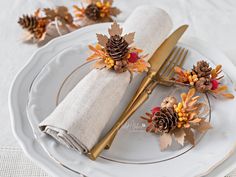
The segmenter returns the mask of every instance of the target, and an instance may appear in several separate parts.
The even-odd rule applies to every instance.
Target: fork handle
[[[88,155],[91,160],[95,160],[104,149],[106,146],[114,137],[117,132],[122,126],[137,109],[147,100],[149,96],[152,92],[152,90],[156,87],[157,83],[158,82],[154,82],[150,84],[141,95],[137,98],[135,102],[130,109],[126,112],[124,112],[118,120],[106,135],[91,149]]]

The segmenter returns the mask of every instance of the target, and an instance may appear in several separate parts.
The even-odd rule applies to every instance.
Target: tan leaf
[[[99,44],[104,47],[106,47],[106,43],[108,42],[108,37],[105,35],[99,34],[95,34],[97,35],[97,39]]]
[[[204,120],[200,122],[198,126],[195,127],[195,128],[198,132],[203,133],[212,128],[212,127],[209,122],[207,122]]]
[[[191,129],[187,128],[189,129],[184,129],[186,135],[185,138],[187,141],[193,145],[195,145],[195,140],[194,135]]]
[[[111,37],[112,36],[117,35],[121,35],[123,30],[120,26],[120,25],[116,23],[118,22],[115,22],[110,26],[112,27],[108,29],[108,31]]]
[[[176,141],[181,145],[183,146],[184,144],[185,137],[186,135],[183,129],[176,129],[174,132],[174,136]]]
[[[120,9],[119,9],[115,7],[111,7],[110,10],[110,15],[115,17],[119,14],[121,13]]]
[[[165,150],[166,148],[172,144],[172,139],[171,134],[167,133],[165,133],[161,135],[159,141],[161,151]]]
[[[100,60],[96,62],[94,66],[95,68],[100,69],[104,68],[106,66],[103,60]]]
[[[125,34],[123,37],[128,44],[130,44],[134,42],[134,38],[135,32],[131,32],[133,33]]]

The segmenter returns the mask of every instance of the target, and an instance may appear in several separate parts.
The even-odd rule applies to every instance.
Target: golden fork
[[[146,101],[153,90],[159,83],[164,84],[168,87],[168,83],[167,83],[163,80],[159,80],[158,77],[160,78],[162,77],[166,79],[167,78],[171,78],[174,72],[174,67],[178,65],[178,66],[182,66],[185,59],[186,59],[187,53],[188,52],[186,49],[182,48],[175,47],[160,69],[156,78],[158,79],[152,81],[144,91],[136,100],[133,104],[128,106],[126,110],[123,112],[121,116],[111,129],[102,139],[102,140],[93,147],[88,155],[90,159],[95,160],[103,149],[105,143],[107,147],[109,147],[117,132],[121,127],[136,110]]]

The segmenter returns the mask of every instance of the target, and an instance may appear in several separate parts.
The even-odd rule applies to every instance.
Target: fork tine
[[[160,76],[164,75],[170,66],[170,63],[172,63],[172,60],[175,59],[179,52],[180,52],[181,48],[177,47],[176,46],[170,55],[169,55],[167,59],[163,65],[160,69],[158,75]]]
[[[177,47],[175,47],[171,52],[170,54],[164,63],[161,67],[159,71],[159,72],[163,72],[162,71],[169,62],[172,57],[173,59],[174,54],[178,53],[179,50],[181,50]]]
[[[187,56],[188,52],[188,49],[186,49],[186,51],[181,62],[180,61],[179,67],[181,67],[182,68],[185,60]]]
[[[174,72],[174,68],[175,66],[179,66],[182,67],[183,63],[186,58],[188,51],[187,49],[183,49],[181,52],[181,53],[178,57],[176,62],[175,63],[174,62],[170,71],[167,75],[168,76],[166,76],[169,80],[171,76]]]
[[[162,72],[161,77],[167,77],[168,75],[172,70],[175,65],[175,62],[176,64],[179,60],[181,55],[182,55],[183,51],[184,50],[180,47],[178,51],[177,53],[176,51],[176,53],[173,57],[171,61],[170,61],[168,65],[165,69],[163,73]]]

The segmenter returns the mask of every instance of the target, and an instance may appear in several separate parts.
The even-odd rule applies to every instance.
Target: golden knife
[[[134,96],[125,111],[114,125],[106,135],[92,148],[88,154],[89,158],[93,160],[95,160],[97,157],[111,140],[113,139],[115,134],[128,119],[138,108],[139,106],[147,100],[149,95],[156,86],[157,85],[156,78],[158,72],[161,67],[177,43],[180,38],[186,30],[188,27],[188,25],[184,25],[180,27],[169,36],[156,51],[153,55],[149,61],[151,67],[148,72],[146,77],[144,78]],[[137,104],[134,105],[132,104],[138,100]]]

